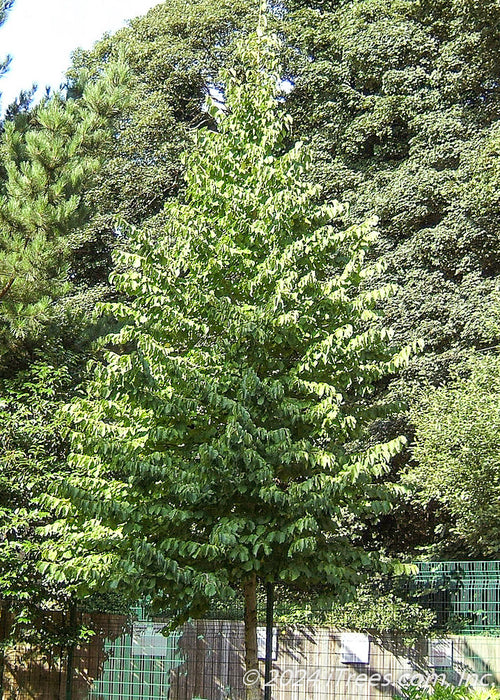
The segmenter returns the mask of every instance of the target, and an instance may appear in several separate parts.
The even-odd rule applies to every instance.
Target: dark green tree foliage
[[[10,378],[0,378],[0,581],[1,603],[14,617],[15,623],[10,633],[18,642],[22,639],[47,648],[67,644],[67,634],[79,634],[74,629],[49,623],[42,611],[47,608],[65,610],[72,606],[71,590],[60,582],[56,582],[41,574],[38,568],[45,542],[39,530],[53,520],[52,514],[37,503],[39,495],[47,492],[55,478],[68,474],[72,468],[67,463],[68,447],[68,422],[61,408],[70,398],[78,393],[78,387],[83,378],[84,357],[59,345],[56,349],[45,347],[36,351],[28,368],[17,372]],[[102,597],[97,595],[86,601],[90,609],[116,610],[120,603],[115,596]]]
[[[402,399],[412,401],[414,381],[418,384],[447,382],[451,368],[466,367],[472,350],[490,345],[487,318],[499,272],[499,207],[497,182],[500,169],[498,145],[499,91],[499,34],[500,8],[496,2],[396,2],[385,0],[369,0],[362,2],[296,4],[288,35],[290,43],[302,47],[302,54],[292,54],[296,86],[289,99],[298,133],[312,135],[317,177],[328,194],[350,200],[353,218],[372,212],[379,214],[381,237],[378,252],[388,256],[387,279],[398,282],[401,290],[386,303],[385,310],[398,339],[407,341],[418,335],[426,340],[425,352],[416,358],[394,388]],[[411,550],[435,540],[436,529],[448,519],[434,501],[418,502],[410,494],[377,529],[378,542],[394,551]],[[411,426],[393,422],[381,426],[383,434],[411,433]],[[462,555],[473,551],[462,544]],[[454,536],[455,554],[461,548]],[[396,460],[395,467],[404,466],[404,460]]]
[[[346,597],[369,569],[386,570],[390,566],[376,551],[365,551],[351,535],[349,521],[374,520],[389,509],[394,488],[378,482],[392,456],[402,447],[403,438],[357,450],[354,445],[374,416],[387,413],[391,406],[371,407],[369,398],[379,380],[407,363],[411,350],[407,347],[394,354],[388,329],[376,327],[376,304],[393,291],[391,286],[361,292],[360,283],[375,271],[364,259],[374,238],[373,221],[344,229],[341,204],[317,205],[320,189],[308,182],[309,158],[301,143],[286,147],[290,117],[278,114],[276,41],[248,38],[237,70],[225,73],[227,101],[224,111],[209,110],[219,129],[198,131],[194,150],[186,156],[187,188],[184,202],[174,200],[166,203],[164,232],[141,228],[132,235],[132,252],[120,252],[115,283],[127,300],[102,307],[122,323],[121,331],[102,340],[104,361],[96,365],[87,396],[73,404],[73,475],[56,487],[56,497],[47,500],[64,519],[48,530],[61,537],[42,571],[85,590],[110,585],[133,596],[147,595],[182,618],[203,613],[213,596],[245,591],[246,661],[249,669],[256,666],[255,582],[278,580],[303,584],[329,584],[340,597]]]
[[[258,5],[251,0],[234,3],[224,0],[190,3],[174,0],[153,8],[146,17],[133,20],[132,25],[99,42],[92,52],[77,52],[69,75],[73,92],[80,94],[80,76],[99,71],[103,63],[123,53],[130,71],[129,102],[119,121],[119,137],[107,151],[103,171],[89,197],[89,203],[98,213],[85,233],[86,241],[81,249],[85,252],[92,247],[89,266],[76,273],[94,281],[105,283],[111,268],[109,252],[116,242],[112,234],[114,218],[118,213],[134,226],[147,220],[150,227],[163,226],[162,210],[165,200],[175,195],[184,187],[183,172],[180,155],[192,141],[194,129],[212,119],[202,109],[208,84],[215,82],[221,66],[225,64],[235,33],[243,23],[256,27]]]
[[[429,635],[436,626],[436,616],[434,611],[425,608],[415,601],[407,601],[402,582],[409,580],[401,576],[397,581],[401,587],[394,586],[395,590],[388,589],[388,578],[371,575],[368,583],[359,587],[354,598],[346,602],[333,601],[329,595],[324,597],[313,592],[309,596],[302,591],[297,592],[276,590],[275,620],[283,625],[314,626],[327,626],[339,630],[367,632],[376,635],[387,633],[395,633],[404,638],[410,643]]]
[[[61,404],[73,391],[78,364],[61,349],[56,356],[35,359],[28,370],[17,373],[13,379],[0,379],[0,586],[2,602],[17,614],[18,620],[28,623],[25,632],[36,634],[31,624],[38,611],[38,607],[52,601],[64,606],[68,599],[64,590],[43,578],[36,569],[40,556],[41,540],[35,533],[36,528],[47,522],[48,514],[35,505],[34,497],[46,491],[56,472],[61,474],[67,470],[65,459],[67,449],[64,438],[66,427],[58,411]]]
[[[282,54],[296,87],[286,102],[294,117],[294,138],[310,137],[314,155],[314,176],[327,195],[350,200],[353,220],[375,210],[381,216],[379,247],[392,261],[385,275],[400,282],[400,292],[385,303],[392,324],[400,338],[425,337],[427,352],[411,364],[411,376],[439,381],[447,376],[449,366],[462,362],[472,348],[488,342],[483,319],[498,270],[499,159],[498,104],[498,5],[491,0],[421,3],[386,0],[296,2],[288,1],[284,12],[275,10],[280,31],[287,40]],[[101,147],[106,163],[94,189],[85,195],[94,223],[73,233],[70,278],[83,290],[93,288],[75,300],[90,311],[109,272],[111,247],[116,244],[112,220],[117,211],[134,223],[148,222],[148,229],[163,230],[163,201],[183,187],[181,152],[193,136],[190,128],[211,119],[201,108],[208,85],[216,82],[219,67],[231,61],[234,34],[256,24],[254,2],[165,2],[112,37],[105,38],[90,54],[77,53],[72,73],[74,96],[81,96],[89,71],[96,76],[105,64],[124,49],[131,72],[130,105],[121,111],[119,136],[110,148]],[[385,539],[396,549],[425,541],[427,524],[421,512],[415,519],[410,505],[402,511],[400,523],[388,522]],[[55,319],[54,334],[67,332],[63,306]]]
[[[370,210],[379,215],[383,250],[390,262],[387,274],[401,285],[401,291],[387,303],[388,316],[401,338],[424,337],[427,351],[414,361],[410,376],[437,381],[446,378],[450,366],[466,359],[470,349],[489,342],[484,329],[485,310],[499,272],[498,199],[495,194],[499,170],[497,121],[500,115],[499,6],[494,0],[441,2],[366,0],[362,2],[303,4],[290,21],[289,41],[301,47],[304,54],[290,102],[296,106],[296,128],[311,135],[316,153],[316,176],[329,195],[350,199],[354,218]]]
[[[400,291],[385,302],[388,319],[402,342],[425,337],[426,351],[412,362],[395,389],[402,398],[412,398],[408,380],[445,382],[451,367],[466,363],[470,350],[489,343],[484,320],[498,273],[498,135],[499,7],[494,1],[456,0],[449,2],[379,0],[316,2],[291,1],[274,6],[275,24],[283,38],[282,59],[295,87],[286,102],[294,118],[293,139],[309,138],[314,156],[314,177],[327,196],[350,201],[353,222],[375,211],[379,215],[381,235],[375,252],[385,254],[390,263],[381,281],[399,281]],[[161,230],[164,223],[163,198],[175,195],[183,186],[180,153],[193,136],[190,128],[211,120],[201,108],[208,86],[217,83],[219,67],[233,63],[233,37],[255,25],[256,3],[236,0],[162,3],[132,25],[99,43],[93,52],[77,54],[71,74],[78,92],[79,75],[89,67],[94,72],[121,50],[126,52],[132,75],[130,106],[122,112],[120,138],[107,156],[107,165],[88,201],[99,212],[90,229],[82,233],[81,260],[73,272],[82,282],[103,283],[109,270],[114,213],[121,212],[130,222]],[[416,508],[408,497],[378,531],[381,544],[397,551],[416,547],[432,538],[436,513]],[[406,423],[381,426],[385,437],[410,430]]]
[[[5,177],[0,190],[0,343],[3,349],[14,349],[19,341],[33,334],[54,315],[54,302],[69,295],[74,285],[68,271],[73,245],[71,233],[92,214],[85,204],[83,195],[101,164],[100,147],[110,138],[113,119],[122,101],[125,70],[124,64],[114,63],[98,81],[88,82],[79,100],[64,100],[61,95],[56,95],[35,108],[32,112],[21,112],[5,124],[0,143],[0,156]]]
[[[39,556],[40,538],[34,534],[36,527],[48,522],[49,515],[38,508],[34,499],[58,473],[67,469],[64,430],[57,410],[71,395],[81,376],[81,368],[84,362],[89,321],[81,319],[86,306],[92,308],[97,293],[76,285],[69,269],[74,247],[74,231],[93,214],[83,200],[83,194],[100,167],[99,146],[112,139],[114,115],[123,104],[124,64],[117,61],[95,81],[88,80],[80,100],[66,100],[58,94],[31,110],[19,103],[5,124],[0,143],[2,178],[0,189],[0,492],[0,585],[3,601],[23,619],[39,605],[68,601],[66,590],[43,579],[35,569]],[[79,354],[75,352],[75,336]]]

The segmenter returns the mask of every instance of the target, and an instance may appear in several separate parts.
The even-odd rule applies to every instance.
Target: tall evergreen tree
[[[84,194],[101,163],[99,148],[112,134],[112,121],[121,106],[126,69],[123,63],[113,63],[99,80],[88,82],[79,100],[64,100],[61,95],[55,95],[29,113],[21,112],[12,120],[6,122],[0,143],[0,156],[5,175],[0,194],[0,344],[5,349],[43,324],[53,312],[54,302],[64,296],[72,286],[67,271],[71,250],[71,233],[91,214],[84,204]]]
[[[368,571],[391,568],[379,553],[361,548],[345,522],[376,518],[389,509],[395,488],[379,483],[391,457],[403,446],[404,437],[363,449],[355,444],[375,415],[385,415],[391,406],[371,407],[369,398],[379,380],[403,367],[412,352],[409,346],[395,355],[390,346],[391,332],[376,325],[378,303],[393,291],[390,285],[370,292],[360,286],[376,269],[365,264],[365,253],[375,238],[374,221],[342,229],[343,207],[338,203],[318,205],[320,189],[308,181],[309,155],[300,142],[287,147],[290,121],[277,100],[279,42],[261,31],[238,45],[239,68],[224,75],[226,102],[222,110],[209,107],[218,129],[198,131],[194,151],[185,157],[187,187],[185,201],[166,202],[164,231],[139,229],[132,235],[133,251],[119,253],[115,284],[126,300],[102,306],[122,327],[102,340],[103,361],[96,364],[87,395],[70,407],[74,423],[72,464],[75,473],[56,487],[54,496],[46,500],[64,518],[49,529],[57,538],[42,571],[85,590],[108,585],[135,597],[146,595],[180,619],[205,612],[213,596],[244,593],[246,670],[257,669],[256,593],[257,581],[284,581],[296,585],[327,584],[340,596],[347,596]],[[260,697],[258,686],[250,686],[248,698]]]

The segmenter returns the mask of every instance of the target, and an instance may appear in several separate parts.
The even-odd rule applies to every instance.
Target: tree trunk
[[[256,597],[257,585],[256,575],[254,574],[244,584],[245,613],[244,614],[245,638],[245,676],[246,700],[261,700],[262,698],[258,657],[257,642],[257,601]]]

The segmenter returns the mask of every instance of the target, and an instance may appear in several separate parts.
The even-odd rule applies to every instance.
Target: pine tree
[[[185,157],[187,185],[185,201],[167,202],[165,232],[138,230],[132,234],[134,250],[119,255],[115,284],[128,301],[103,305],[102,310],[118,319],[122,329],[102,340],[103,361],[96,363],[87,396],[72,405],[74,476],[57,486],[48,501],[63,518],[50,529],[55,541],[42,570],[85,591],[107,584],[134,597],[147,596],[180,619],[203,614],[214,596],[245,595],[246,669],[257,668],[255,599],[258,582],[281,581],[295,585],[328,584],[339,597],[349,594],[368,571],[389,569],[382,557],[352,541],[346,522],[362,518],[373,520],[390,509],[393,488],[380,482],[390,459],[403,446],[403,437],[357,451],[356,443],[373,417],[390,409],[370,406],[369,396],[380,379],[404,365],[412,350],[390,351],[390,331],[377,325],[376,304],[393,291],[391,286],[367,292],[361,285],[376,269],[365,264],[365,254],[376,236],[373,220],[342,230],[343,207],[338,203],[318,206],[319,188],[308,181],[309,153],[300,142],[290,147],[287,140],[291,122],[278,98],[278,40],[261,31],[239,48],[240,67],[225,74],[225,108],[209,107],[218,131],[199,130],[194,150]],[[248,697],[259,697],[258,686],[248,688]]]
[[[51,316],[54,302],[66,294],[71,287],[67,272],[71,246],[69,234],[89,218],[90,213],[84,204],[84,193],[101,164],[99,146],[112,135],[112,121],[123,101],[123,87],[126,69],[122,62],[112,63],[98,81],[88,82],[80,99],[67,101],[58,93],[30,112],[22,112],[5,123],[0,145],[0,157],[5,176],[0,195],[0,347],[8,347],[35,330]]]

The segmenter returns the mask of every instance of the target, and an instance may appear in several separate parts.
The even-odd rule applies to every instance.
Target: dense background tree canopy
[[[499,97],[498,32],[500,9],[495,2],[418,3],[369,0],[365,2],[349,2],[321,15],[313,32],[308,32],[307,56],[313,58],[309,70],[299,77],[291,99],[302,106],[305,127],[317,146],[318,162],[317,176],[333,194],[353,201],[353,215],[367,209],[379,214],[385,239],[382,249],[390,261],[388,274],[401,285],[401,293],[386,309],[403,336],[418,334],[426,339],[427,352],[416,361],[412,375],[434,381],[447,377],[450,366],[466,358],[469,348],[483,345],[488,339],[483,330],[484,312],[499,269],[498,205],[494,195],[498,170],[494,144],[498,138]],[[305,21],[314,14],[309,8],[298,13]],[[306,37],[300,32],[293,37],[300,44]]]
[[[366,0],[337,3],[291,2],[273,6],[275,27],[283,39],[284,74],[294,85],[286,103],[295,120],[292,138],[309,140],[314,156],[314,177],[324,188],[325,196],[350,202],[353,222],[375,212],[380,218],[381,237],[377,253],[386,256],[387,269],[380,281],[396,281],[401,290],[384,307],[401,343],[423,337],[427,347],[392,389],[404,400],[412,397],[412,384],[447,382],[450,371],[466,362],[471,349],[482,348],[492,342],[484,323],[499,271],[498,206],[499,140],[498,53],[500,8],[491,0],[479,5],[472,0],[448,3]],[[181,2],[162,3],[128,27],[98,43],[91,53],[77,53],[70,74],[76,84],[81,70],[98,69],[123,49],[132,72],[131,107],[123,112],[119,150],[114,148],[93,199],[103,213],[95,220],[86,240],[99,241],[102,281],[107,269],[112,214],[122,213],[129,222],[160,226],[164,223],[163,202],[183,189],[179,153],[192,138],[194,130],[211,119],[202,108],[205,93],[219,84],[219,68],[233,64],[233,39],[256,25],[256,3],[196,0],[187,7]],[[408,500],[380,532],[384,546],[411,549],[433,538],[433,515]],[[386,434],[396,434],[401,426],[390,424],[381,427]]]
[[[325,195],[353,202],[353,219],[372,211],[380,216],[384,241],[380,250],[390,258],[389,276],[401,284],[401,294],[387,307],[402,337],[425,336],[428,350],[415,364],[412,374],[435,381],[447,376],[449,365],[461,361],[470,347],[485,343],[482,322],[486,302],[498,274],[499,244],[495,226],[498,203],[496,195],[499,100],[497,88],[500,10],[495,2],[420,3],[383,0],[340,3],[294,3],[276,8],[276,25],[286,39],[283,49],[288,73],[295,86],[286,102],[294,117],[294,137],[310,139],[316,156],[316,178],[325,188]],[[186,7],[184,3],[162,3],[127,28],[98,44],[92,54],[76,54],[74,72],[83,65],[99,66],[120,48],[125,50],[135,79],[133,109],[127,112],[121,145],[102,181],[114,190],[102,192],[108,203],[134,224],[161,211],[165,197],[175,193],[180,183],[178,155],[190,128],[208,119],[201,109],[204,93],[216,81],[220,66],[231,62],[231,42],[237,33],[255,25],[255,2],[209,3],[199,0]]]
[[[14,109],[4,123],[0,137],[0,546],[0,583],[3,602],[19,610],[55,599],[64,604],[67,598],[62,590],[47,583],[36,570],[39,540],[34,529],[50,517],[38,508],[33,499],[57,473],[66,469],[64,432],[58,410],[74,391],[80,379],[89,345],[88,313],[100,291],[78,280],[72,269],[82,264],[81,256],[75,256],[79,227],[93,214],[85,202],[85,193],[100,167],[102,146],[113,139],[113,118],[122,105],[126,69],[122,62],[113,62],[95,79],[86,79],[79,99],[70,99],[61,91],[32,108]]]

